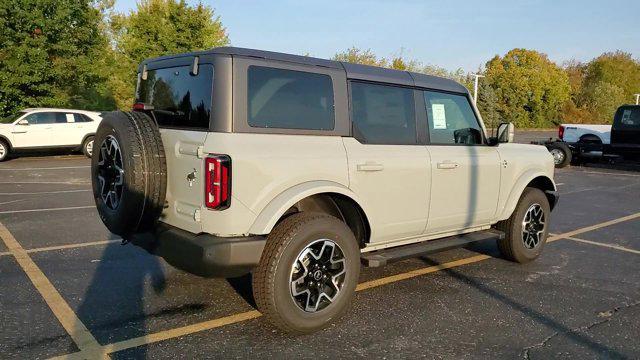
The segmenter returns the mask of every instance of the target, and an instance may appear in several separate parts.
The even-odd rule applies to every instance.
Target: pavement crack
[[[586,325],[570,329],[567,331],[555,331],[540,342],[524,348],[521,353],[524,359],[529,360],[531,359],[530,352],[532,350],[542,348],[551,340],[559,335],[564,334],[576,333],[580,332],[584,333],[595,327],[610,321],[616,313],[622,310],[640,305],[640,300],[632,303],[628,303],[613,308],[613,309],[600,312],[597,314],[598,320],[592,322]]]

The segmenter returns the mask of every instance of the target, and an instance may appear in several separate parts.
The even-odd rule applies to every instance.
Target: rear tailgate
[[[200,216],[204,199],[204,161],[199,155],[206,138],[207,133],[202,131],[192,131],[168,129],[160,129],[166,154],[167,170],[167,194],[166,199],[168,207],[164,209],[160,220],[168,224],[197,234],[202,231]]]

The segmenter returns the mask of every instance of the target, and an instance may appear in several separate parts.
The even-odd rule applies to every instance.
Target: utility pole
[[[477,104],[478,92],[478,86],[479,78],[485,77],[484,75],[476,74],[471,74],[475,77],[474,86],[474,104]]]
[[[634,94],[636,98],[636,105],[640,105],[640,94]]]

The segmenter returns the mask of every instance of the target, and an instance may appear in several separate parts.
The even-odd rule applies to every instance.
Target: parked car
[[[560,125],[558,131],[558,139],[533,143],[544,144],[553,156],[556,167],[561,168],[569,165],[572,161],[581,162],[589,159],[606,157],[612,160],[619,158],[625,158],[636,161],[640,155],[640,105],[625,105],[618,108],[614,116],[613,125],[567,124]]]
[[[80,110],[44,108],[24,109],[11,117],[0,119],[0,161],[5,160],[9,154],[33,150],[68,148],[81,150],[86,156],[91,157],[93,150],[93,141],[96,130],[101,120],[100,113]]]
[[[107,113],[96,134],[97,155],[92,158],[92,186],[99,215],[110,231],[187,271],[204,276],[233,277],[252,272],[253,291],[258,309],[278,328],[291,333],[308,333],[327,326],[346,311],[357,285],[361,263],[372,267],[486,240],[495,240],[504,257],[522,263],[538,258],[546,242],[550,215],[559,197],[553,181],[554,161],[544,147],[513,143],[513,124],[500,124],[497,138],[488,138],[481,117],[464,85],[435,76],[272,52],[227,47],[147,60],[139,66],[136,111]]]

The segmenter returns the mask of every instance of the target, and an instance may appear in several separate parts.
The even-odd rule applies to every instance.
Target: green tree
[[[25,107],[41,107],[45,106],[70,107],[89,109],[103,109],[113,106],[113,100],[104,82],[104,76],[99,71],[108,43],[101,29],[101,15],[90,0],[2,0],[0,4],[0,116],[5,116]]]
[[[599,122],[610,122],[617,107],[626,103],[631,103],[633,99],[633,94],[640,92],[640,62],[632,58],[631,54],[619,51],[616,52],[605,53],[589,62],[584,69],[584,77],[577,105],[588,108]]]
[[[354,46],[350,48],[343,52],[336,53],[333,58],[333,60],[359,64],[384,67],[388,67],[388,61],[383,58],[379,58],[369,49],[364,50],[358,48]]]
[[[110,16],[111,30],[115,47],[113,54],[114,73],[110,80],[110,86],[117,95],[117,106],[122,107],[130,107],[133,101],[136,78],[137,67],[140,62],[147,58],[211,48],[229,44],[229,39],[220,19],[214,12],[211,7],[200,4],[193,6],[188,5],[184,0],[142,0],[137,6],[136,10],[126,14],[114,14]]]
[[[496,56],[486,64],[486,79],[494,90],[496,95],[499,115],[502,120],[514,122],[518,126],[525,128],[552,126],[554,121],[558,120],[563,106],[569,100],[571,91],[568,76],[562,69],[548,59],[546,55],[535,51],[523,49],[512,49],[504,57]]]

